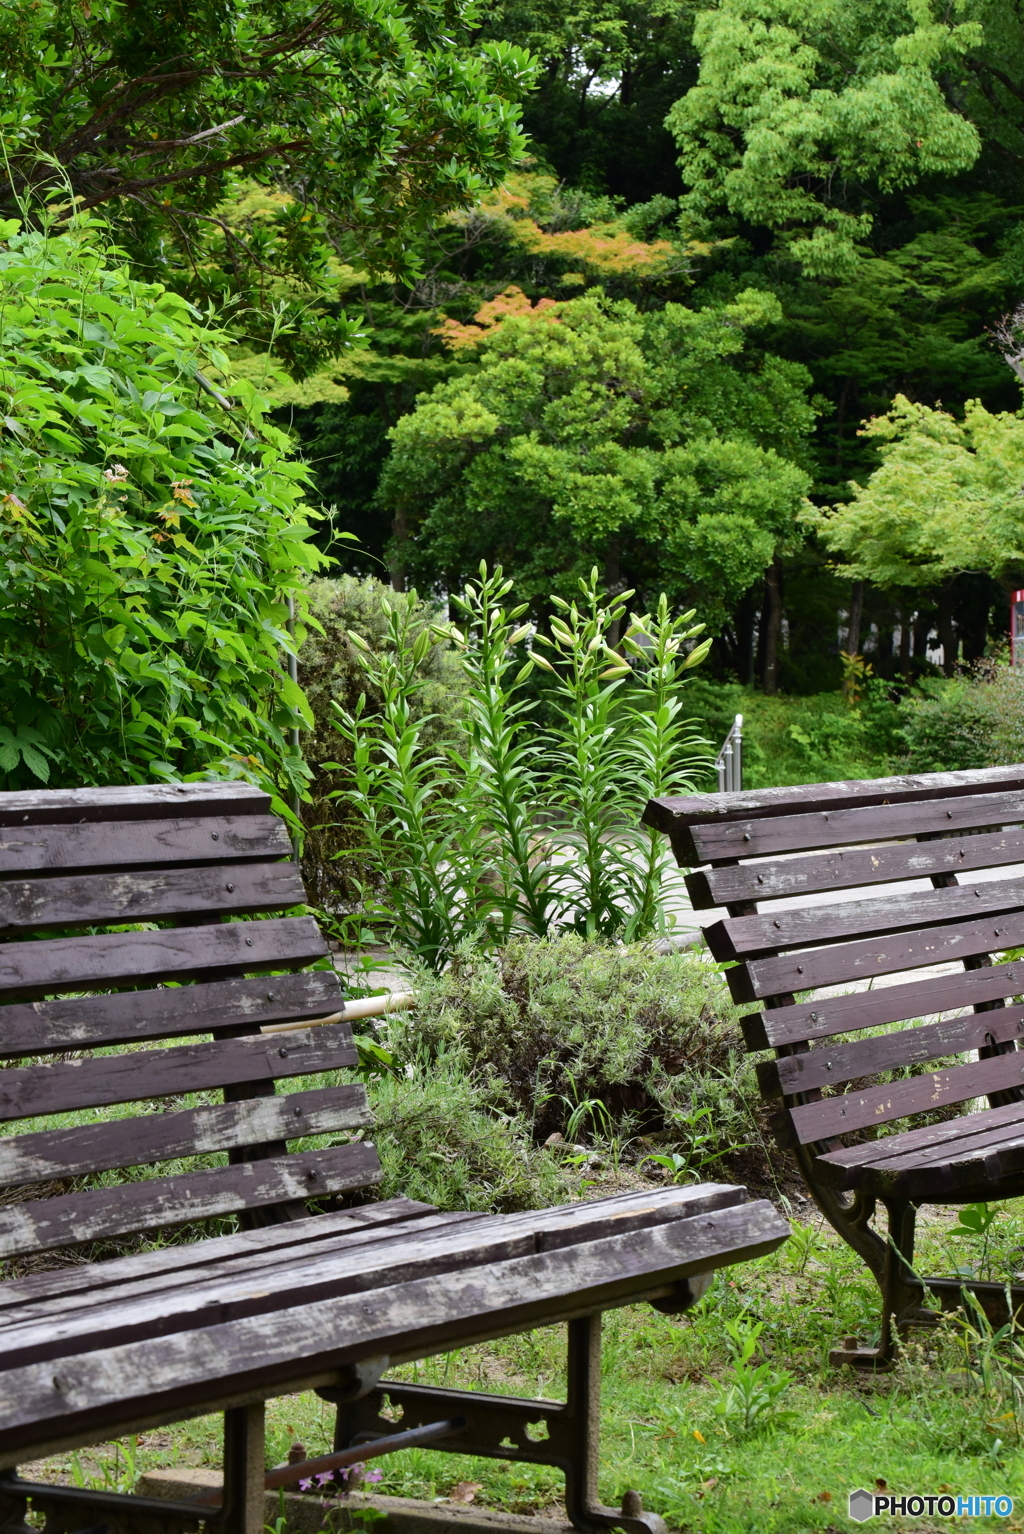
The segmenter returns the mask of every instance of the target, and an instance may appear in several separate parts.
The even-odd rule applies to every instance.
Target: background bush
[[[379,579],[348,576],[314,579],[308,585],[309,612],[322,632],[311,624],[299,653],[299,680],[311,709],[312,728],[302,733],[302,749],[311,774],[311,802],[302,809],[306,833],[303,852],[303,875],[310,898],[326,913],[349,911],[358,899],[358,886],[373,882],[372,869],[356,853],[362,842],[356,816],[331,795],[352,763],[352,748],[334,726],[336,706],[354,713],[361,693],[366,695],[366,714],[379,714],[383,699],[347,635],[352,630],[377,654],[386,646],[388,624],[380,603],[391,589]],[[466,685],[458,659],[449,645],[433,644],[415,669],[421,688],[409,697],[412,716],[421,722],[423,747],[429,750],[441,739],[456,739],[463,729],[461,718]],[[416,600],[411,627],[415,638],[440,616],[434,603]],[[341,774],[325,764],[340,763]]]
[[[3,570],[0,592],[0,790],[121,783],[245,773],[286,793],[305,779],[288,733],[309,717],[302,695],[283,669],[289,594],[303,606],[303,575],[320,565],[303,501],[306,470],[288,457],[287,438],[262,420],[258,397],[239,385],[239,408],[202,388],[202,368],[216,366],[230,378],[222,334],[203,326],[188,303],[156,284],[133,281],[97,229],[83,221],[62,237],[17,232],[16,220],[0,225],[0,379],[3,482],[0,488]]]

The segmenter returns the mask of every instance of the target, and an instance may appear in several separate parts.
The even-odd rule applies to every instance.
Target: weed
[[[722,1320],[733,1360],[714,1409],[736,1436],[746,1437],[784,1419],[779,1403],[794,1381],[794,1373],[784,1370],[777,1370],[767,1361],[755,1365],[753,1361],[764,1326],[764,1321],[751,1323],[742,1316]]]

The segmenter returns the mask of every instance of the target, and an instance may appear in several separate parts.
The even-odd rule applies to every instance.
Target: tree
[[[813,419],[803,370],[748,346],[749,332],[777,317],[777,307],[768,296],[752,292],[720,308],[694,312],[674,303],[645,316],[629,300],[609,301],[598,293],[506,318],[478,342],[476,359],[463,373],[433,388],[391,432],[392,446],[378,496],[395,520],[391,559],[397,585],[409,575],[459,586],[482,557],[515,571],[517,596],[542,603],[550,591],[569,592],[596,561],[610,589],[663,585],[674,599],[697,608],[712,629],[721,624],[731,603],[760,576],[793,533],[810,478],[798,460]]]
[[[872,226],[872,197],[917,185],[925,176],[952,176],[973,166],[982,147],[978,129],[945,95],[942,85],[951,71],[962,73],[984,40],[982,25],[974,19],[950,23],[933,19],[927,0],[883,0],[872,6],[850,6],[831,0],[720,0],[698,18],[694,39],[701,56],[700,82],[675,104],[668,120],[680,147],[680,163],[688,186],[683,209],[699,226],[717,224],[724,216],[739,226],[756,226],[777,234],[806,271],[816,275],[849,272]]]
[[[979,401],[968,402],[962,422],[947,412],[897,397],[892,409],[864,429],[880,446],[881,464],[864,485],[854,484],[852,501],[809,515],[827,546],[845,557],[845,573],[897,592],[937,592],[940,636],[949,668],[955,661],[959,642],[952,621],[953,581],[966,575],[986,575],[1017,583],[1024,573],[1024,417],[1010,412],[990,413]]]
[[[897,396],[891,411],[868,424],[864,431],[880,444],[881,465],[864,485],[852,485],[853,499],[813,517],[830,549],[845,554],[850,574],[885,587],[928,588],[966,571],[1014,578],[1024,566],[1024,418],[1008,412],[991,414],[977,401],[969,402],[962,422],[947,413]]]
[[[6,161],[8,212],[33,212],[41,195],[73,200],[79,212],[102,207],[141,266],[221,297],[224,267],[247,302],[280,297],[273,285],[282,275],[329,287],[331,256],[355,256],[375,270],[409,275],[415,265],[414,236],[451,208],[470,205],[523,150],[516,105],[532,69],[525,51],[501,42],[470,43],[477,17],[471,0],[244,0],[151,6],[140,0],[37,0],[0,9],[0,124]],[[228,216],[242,176],[270,190],[277,203],[243,228]],[[337,348],[352,336],[343,325],[331,339]]]

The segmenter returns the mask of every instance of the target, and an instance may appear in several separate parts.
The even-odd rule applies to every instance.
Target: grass
[[[970,1519],[969,1527],[1024,1530],[1023,1359],[950,1321],[938,1331],[919,1331],[894,1374],[871,1379],[829,1369],[827,1351],[845,1334],[869,1339],[878,1319],[875,1289],[857,1258],[825,1226],[796,1224],[795,1237],[775,1255],[719,1274],[711,1292],[689,1316],[669,1319],[644,1306],[628,1307],[605,1316],[600,1491],[614,1505],[629,1486],[685,1534],[783,1534],[806,1530],[827,1534],[856,1529],[845,1513],[848,1490],[883,1482],[897,1493],[1009,1494],[1019,1509],[1011,1519]],[[557,1517],[562,1482],[554,1470],[412,1449],[381,1460],[381,1494],[446,1499],[460,1483],[476,1484],[476,1506]],[[423,1362],[399,1372],[409,1379],[517,1395],[559,1398],[564,1388],[563,1329],[550,1328]],[[142,1470],[173,1465],[220,1465],[220,1420],[210,1417],[141,1435],[137,1442],[62,1456],[22,1472],[124,1487]],[[311,1456],[331,1448],[332,1411],[311,1393],[269,1402],[268,1464],[282,1461],[292,1440],[300,1439]],[[950,1235],[956,1212],[937,1211],[924,1228],[924,1271],[946,1272],[980,1263],[981,1241]],[[1024,1199],[1006,1207],[989,1233],[985,1260],[996,1276],[1020,1261],[1024,1216]],[[923,1533],[954,1526],[947,1519],[880,1518],[871,1526]],[[743,1408],[753,1369],[761,1369],[767,1405]],[[737,1363],[738,1338],[750,1335],[763,1322],[748,1364]]]

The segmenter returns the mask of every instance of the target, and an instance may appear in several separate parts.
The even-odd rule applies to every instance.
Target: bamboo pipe
[[[315,1019],[263,1026],[259,1032],[268,1035],[300,1030],[312,1027],[334,1024],[348,1020],[385,1015],[394,1011],[410,1009],[416,1005],[417,995],[410,991],[389,993],[383,996],[361,998],[346,1002],[340,1010],[327,1016]]]

